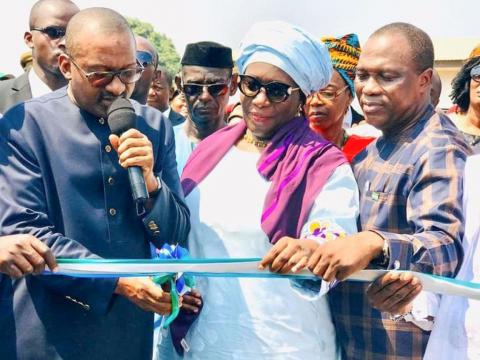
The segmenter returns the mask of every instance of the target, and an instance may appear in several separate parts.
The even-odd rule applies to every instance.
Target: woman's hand
[[[284,273],[301,271],[306,267],[309,257],[319,245],[315,240],[297,239],[289,237],[283,237],[277,241],[277,242],[264,257],[260,263],[258,269],[263,270],[268,266],[272,272]]]

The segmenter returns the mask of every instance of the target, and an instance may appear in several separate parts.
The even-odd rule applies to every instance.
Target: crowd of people
[[[0,359],[413,359],[480,359],[479,305],[474,300],[425,292],[415,272],[475,281],[480,277],[478,205],[475,180],[480,164],[480,72],[480,51],[474,49],[453,81],[451,98],[455,106],[447,112],[437,108],[442,86],[434,65],[434,46],[428,34],[412,24],[396,22],[375,30],[362,45],[354,33],[337,37],[312,34],[298,26],[278,20],[255,23],[243,37],[237,51],[211,40],[187,44],[176,75],[163,68],[155,46],[145,37],[134,35],[125,18],[112,9],[96,7],[81,10],[70,0],[38,0],[32,8],[24,40],[31,51],[23,56],[25,73],[15,79],[4,75],[0,84]],[[309,270],[318,280],[199,277],[194,288],[180,297],[180,314],[167,329],[162,328],[158,319],[173,312],[171,290],[147,278],[76,278],[42,274],[46,268],[56,273],[58,258],[153,259],[165,243],[186,247],[193,259],[261,258],[258,269],[283,274]],[[134,126],[113,132],[112,107],[121,98],[129,99],[135,116]],[[348,281],[349,276],[363,269],[392,270],[371,283]],[[132,198],[130,170],[138,170],[148,196],[144,199]],[[351,106],[356,98],[362,111]]]

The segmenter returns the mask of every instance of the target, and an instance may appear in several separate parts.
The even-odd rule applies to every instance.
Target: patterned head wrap
[[[356,69],[360,55],[361,50],[358,38],[356,34],[348,34],[340,38],[328,37],[321,38],[322,40],[328,48],[334,69],[339,73],[349,87],[352,96],[355,96],[354,80]]]
[[[471,59],[475,57],[479,57],[480,55],[480,44],[478,44],[471,52],[468,59]]]

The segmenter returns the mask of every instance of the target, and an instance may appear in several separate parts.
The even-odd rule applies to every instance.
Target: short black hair
[[[411,24],[402,22],[395,22],[384,26],[375,31],[371,36],[372,37],[379,35],[392,34],[400,34],[406,38],[410,46],[412,53],[412,58],[418,73],[421,73],[427,69],[434,67],[434,49],[432,41],[429,35],[421,29]]]
[[[466,61],[461,68],[452,81],[452,92],[450,93],[450,97],[454,104],[458,105],[461,111],[465,112],[468,110],[470,102],[470,85],[471,77],[470,75],[471,69],[480,64],[480,56],[474,57]]]
[[[159,65],[157,69],[158,72],[162,72],[160,73],[164,76],[167,83],[169,87],[173,86],[173,81],[174,77],[172,73],[165,67]]]

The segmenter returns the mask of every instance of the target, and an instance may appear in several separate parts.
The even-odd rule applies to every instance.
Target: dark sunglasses
[[[476,65],[476,66],[472,68],[470,72],[470,76],[472,80],[478,83],[480,83],[480,65]]]
[[[138,62],[141,66],[146,67],[149,65],[151,65],[155,66],[154,60],[154,56],[150,53],[145,51],[136,51],[136,58]]]
[[[265,84],[261,82],[256,78],[248,75],[239,75],[240,79],[239,84],[239,89],[245,96],[250,97],[254,97],[258,95],[262,88],[264,88],[267,97],[270,102],[276,103],[280,103],[286,101],[293,91],[301,90],[300,88],[289,85],[281,82],[273,81]]]
[[[123,84],[129,84],[134,83],[139,80],[141,76],[144,69],[143,67],[140,67],[115,71],[101,71],[87,72],[78,65],[71,56],[69,56],[70,60],[81,73],[86,77],[90,84],[94,87],[105,87],[112,81],[115,76],[117,76]]]
[[[41,28],[32,28],[31,31],[37,31],[41,32],[45,34],[51,39],[57,39],[62,38],[64,37],[66,32],[65,28],[58,26],[47,26],[49,27]]]
[[[185,95],[191,97],[198,96],[202,93],[204,88],[206,88],[208,92],[212,97],[216,97],[224,95],[228,92],[230,83],[222,83],[206,84],[186,83],[188,84],[181,83],[181,89]]]

